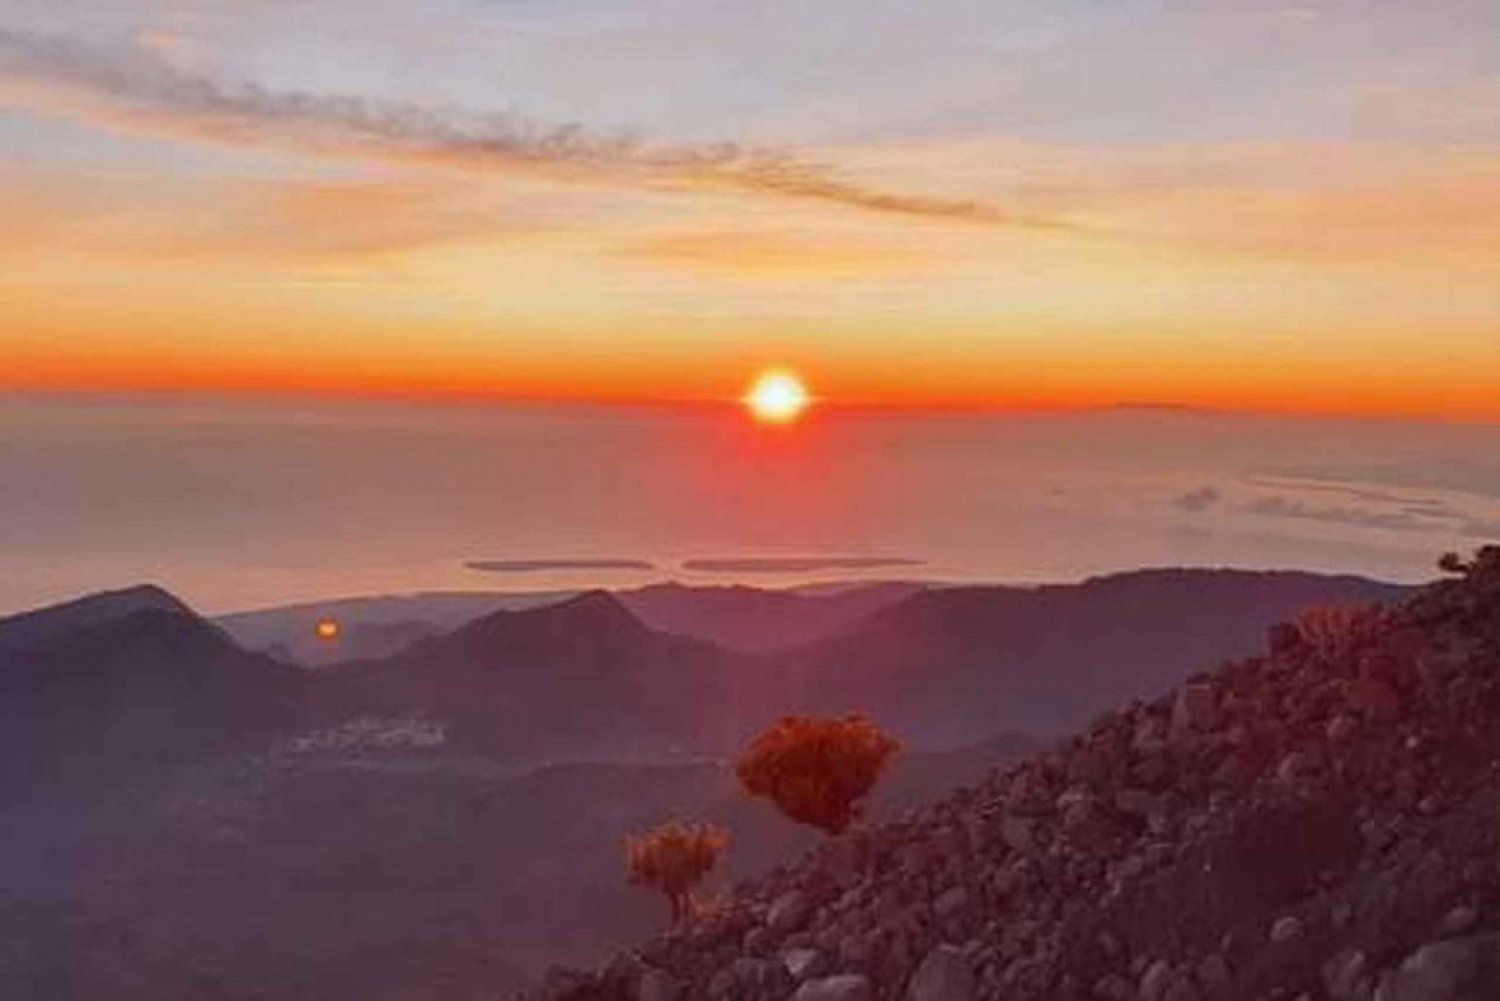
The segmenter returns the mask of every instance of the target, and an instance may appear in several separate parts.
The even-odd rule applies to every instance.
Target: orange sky
[[[772,156],[689,141],[618,148],[588,135],[550,145],[506,134],[477,145],[422,104],[400,106],[430,134],[419,141],[322,98],[277,103],[275,93],[226,83],[206,102],[193,81],[234,79],[234,52],[177,34],[145,33],[122,49],[11,31],[0,47],[0,388],[34,389],[195,389],[682,401],[735,400],[756,371],[772,365],[800,370],[824,404],[1043,407],[1139,402],[1500,420],[1500,148],[1487,121],[1436,139],[1414,129],[1381,138],[1266,138],[1265,130],[1110,140],[1069,131],[1022,138],[972,124],[923,134],[806,139]]]

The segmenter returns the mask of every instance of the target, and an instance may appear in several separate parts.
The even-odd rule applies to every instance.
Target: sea
[[[1310,569],[1414,582],[1431,576],[1439,554],[1500,540],[1500,426],[1259,414],[1147,406],[1049,412],[873,409],[821,402],[789,428],[757,425],[736,405],[547,405],[492,401],[365,401],[189,395],[14,394],[0,397],[0,614],[136,583],[159,583],[208,615],[339,596],[444,591],[528,591],[632,587],[661,581],[787,587],[876,579],[1026,584],[1061,582],[1142,567],[1209,566]]]

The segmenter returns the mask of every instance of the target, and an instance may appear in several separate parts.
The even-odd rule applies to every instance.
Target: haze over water
[[[852,577],[1018,582],[1060,581],[1145,565],[1281,566],[1354,572],[1404,580],[1426,577],[1435,553],[1500,537],[1500,471],[1494,426],[1375,422],[1151,409],[1019,414],[818,409],[792,429],[757,427],[738,409],[452,406],[163,398],[15,397],[0,400],[0,534],[8,571],[0,582],[0,610],[8,611],[107,587],[157,581],[209,613],[346,594],[436,589],[515,590],[638,585],[666,579],[779,585]],[[683,561],[728,558],[904,558],[921,564],[792,573],[690,571]],[[635,560],[657,569],[548,568],[526,572],[480,572],[464,564],[481,561]]]

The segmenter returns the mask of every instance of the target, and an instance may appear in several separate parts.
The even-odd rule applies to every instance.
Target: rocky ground
[[[554,970],[539,993],[548,1001],[964,1001],[986,997],[1024,1001],[1473,1001],[1500,996],[1500,547],[1489,547],[1399,607],[1361,614],[1316,616],[1273,629],[1268,653],[1194,677],[1165,698],[1109,712],[1054,751],[1029,758],[900,821],[851,831],[736,893],[692,924],[621,953],[593,972]]]

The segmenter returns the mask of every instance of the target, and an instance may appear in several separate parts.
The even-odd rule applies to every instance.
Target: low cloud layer
[[[1338,506],[1322,507],[1279,495],[1260,498],[1246,506],[1245,511],[1256,515],[1296,519],[1394,531],[1436,531],[1453,532],[1471,538],[1500,538],[1500,518],[1477,516],[1454,508],[1440,501],[1427,500],[1410,503],[1397,510],[1380,510],[1375,508]]]
[[[1387,512],[1367,508],[1345,507],[1319,507],[1278,495],[1259,499],[1247,505],[1246,510],[1252,514],[1398,531],[1419,530],[1432,527],[1421,519],[1405,512]]]
[[[651,144],[627,137],[597,133],[578,125],[547,125],[506,113],[479,113],[386,100],[268,89],[251,83],[230,83],[180,70],[156,47],[96,46],[71,37],[0,29],[0,102],[79,117],[114,127],[237,145],[292,145],[323,155],[370,156],[447,165],[483,171],[525,171],[659,189],[726,190],[837,204],[875,212],[990,224],[1039,225],[986,203],[886,191],[867,187],[792,153],[733,144]]]
[[[1220,501],[1222,496],[1219,490],[1213,487],[1207,486],[1187,492],[1173,501],[1174,506],[1182,510],[1194,513],[1203,512],[1213,507]]]

